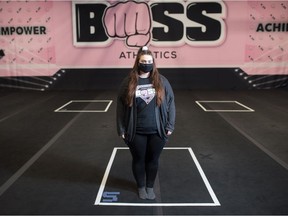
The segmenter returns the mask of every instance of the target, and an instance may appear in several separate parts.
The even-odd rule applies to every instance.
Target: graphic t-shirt
[[[155,109],[156,103],[155,96],[156,94],[155,89],[151,83],[150,79],[148,78],[139,78],[138,87],[137,85],[136,91],[136,95],[137,117],[137,121],[136,132],[139,133],[146,134],[150,134],[157,133],[157,129],[155,117]]]

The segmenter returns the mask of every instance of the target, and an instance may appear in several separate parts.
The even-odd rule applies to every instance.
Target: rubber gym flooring
[[[283,215],[288,214],[288,92],[280,90],[259,91],[192,91],[176,90],[175,95],[177,113],[176,120],[176,128],[165,147],[161,156],[159,172],[155,184],[156,200],[152,201],[139,200],[136,193],[136,188],[131,169],[131,157],[128,149],[117,135],[115,125],[116,91],[23,92],[19,91],[0,92],[0,215],[7,215]]]

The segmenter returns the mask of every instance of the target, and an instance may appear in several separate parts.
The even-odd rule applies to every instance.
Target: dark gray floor
[[[288,92],[279,90],[269,91],[185,91],[175,90],[177,114],[176,129],[165,148],[191,148],[221,206],[200,206],[196,203],[213,203],[211,196],[195,162],[187,150],[164,150],[161,158],[159,173],[156,184],[157,200],[148,202],[139,200],[135,191],[135,186],[130,167],[130,156],[128,150],[119,150],[114,159],[103,192],[110,194],[117,191],[116,201],[112,202],[102,197],[101,202],[108,205],[94,205],[95,200],[112,153],[115,148],[125,147],[124,143],[117,137],[115,126],[116,91],[72,92],[0,92],[0,215],[68,215],[189,215],[288,215],[288,147],[287,143],[288,133]],[[87,112],[53,112],[58,108],[72,100],[108,100],[114,100],[108,112]],[[256,112],[206,112],[194,101],[238,101]],[[73,109],[88,110],[98,109],[95,103],[85,103],[85,106],[73,104]],[[117,203],[131,203],[145,206],[117,206]],[[222,109],[236,109],[237,105],[233,103]],[[196,206],[177,206],[176,203],[188,203]],[[222,104],[206,104],[208,109]]]

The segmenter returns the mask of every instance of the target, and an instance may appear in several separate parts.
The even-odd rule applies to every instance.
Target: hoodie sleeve
[[[116,116],[116,120],[117,132],[119,136],[121,136],[126,133],[125,122],[125,116],[126,110],[125,99],[128,82],[128,78],[124,79],[120,86],[118,93],[117,100]]]
[[[168,132],[169,131],[173,132],[175,123],[176,114],[176,110],[174,96],[173,90],[169,82],[166,78],[163,78],[163,82],[165,90],[165,97],[167,109],[167,122],[165,128]]]

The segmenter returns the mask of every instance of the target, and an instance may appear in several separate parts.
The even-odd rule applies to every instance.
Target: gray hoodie
[[[118,94],[117,101],[116,119],[117,125],[117,131],[119,136],[125,135],[125,142],[131,142],[134,138],[136,130],[136,124],[137,114],[135,98],[134,96],[134,104],[130,107],[126,105],[125,100],[129,82],[129,77],[126,77],[121,84]],[[167,130],[173,132],[175,123],[175,118],[176,112],[174,98],[174,94],[170,84],[168,80],[162,75],[159,76],[161,80],[165,91],[165,96],[160,107],[156,105],[155,110],[156,121],[158,132],[160,137],[166,140],[168,139]]]

